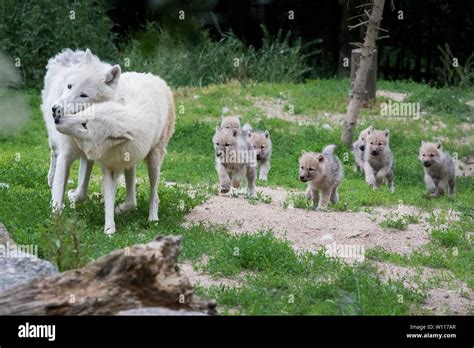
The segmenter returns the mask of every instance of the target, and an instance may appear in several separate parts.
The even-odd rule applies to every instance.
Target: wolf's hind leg
[[[164,156],[164,150],[157,146],[150,151],[147,158],[148,166],[148,171],[150,186],[149,211],[149,221],[158,221],[159,197],[157,191],[161,168],[162,161]]]

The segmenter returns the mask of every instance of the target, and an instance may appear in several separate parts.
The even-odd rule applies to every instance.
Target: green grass
[[[340,128],[332,122],[333,130],[322,129],[318,124],[332,121],[330,117],[321,119],[315,125],[302,125],[284,120],[263,118],[263,112],[252,103],[257,98],[264,100],[282,99],[284,111],[293,106],[296,118],[302,115],[315,119],[319,115],[344,113],[347,105],[348,80],[313,80],[303,84],[275,83],[211,85],[203,88],[180,87],[175,94],[177,113],[176,131],[169,145],[161,175],[160,194],[160,222],[152,223],[147,222],[148,190],[146,182],[138,185],[138,210],[116,218],[118,232],[110,239],[103,232],[103,206],[98,196],[92,196],[85,202],[75,207],[68,206],[60,218],[52,216],[49,205],[50,193],[46,178],[49,165],[49,152],[46,132],[39,108],[40,100],[38,91],[28,91],[32,109],[30,122],[18,133],[0,135],[0,183],[7,183],[10,188],[0,188],[0,219],[19,244],[39,244],[40,255],[59,264],[61,270],[77,267],[115,249],[149,241],[157,235],[178,234],[183,236],[182,260],[189,260],[213,277],[244,275],[245,285],[239,288],[221,287],[199,288],[198,293],[205,298],[216,298],[226,313],[257,314],[319,314],[338,315],[371,314],[404,315],[418,312],[423,296],[397,282],[382,283],[376,276],[370,261],[379,260],[411,267],[430,267],[448,270],[472,288],[474,253],[470,236],[474,222],[474,178],[460,178],[457,183],[457,195],[454,200],[447,197],[432,199],[426,198],[422,168],[416,156],[421,141],[445,137],[444,146],[450,153],[457,153],[460,158],[469,154],[474,144],[457,142],[461,124],[472,118],[472,109],[459,109],[456,116],[444,102],[429,104],[430,114],[420,120],[408,119],[400,120],[378,116],[378,102],[362,110],[357,131],[370,124],[391,130],[391,145],[395,158],[395,193],[391,195],[385,187],[375,191],[367,186],[361,174],[352,172],[353,158],[340,142]],[[343,163],[345,177],[340,189],[341,202],[331,208],[338,211],[369,210],[373,207],[404,204],[417,206],[428,212],[438,209],[442,214],[430,218],[431,238],[426,248],[407,256],[376,249],[367,252],[366,261],[354,267],[325,256],[323,252],[297,254],[287,242],[276,239],[270,231],[237,235],[230,233],[225,226],[181,226],[186,213],[215,193],[217,183],[211,138],[225,108],[232,114],[240,114],[243,122],[251,122],[255,128],[270,130],[273,146],[272,168],[268,182],[257,182],[258,186],[281,187],[298,190],[286,199],[285,207],[312,209],[304,195],[305,185],[298,180],[298,159],[302,150],[319,151],[330,142],[338,145],[337,153]],[[410,93],[432,101],[440,92],[425,86],[412,83],[380,81],[379,88]],[[418,220],[416,216],[401,217],[391,216],[381,223],[388,228],[403,229]],[[100,192],[100,169],[95,166],[89,192]],[[271,204],[271,197],[259,192],[256,199],[250,200],[257,210],[260,204]],[[460,213],[459,221],[448,223],[444,217],[450,209]],[[141,163],[138,167],[138,177],[146,179],[146,166]],[[462,100],[474,99],[473,91],[462,91]],[[117,202],[125,198],[124,188],[119,188]],[[77,181],[77,162],[70,176]],[[210,260],[204,265],[197,265],[205,255]],[[191,195],[188,190],[190,184],[198,193]],[[177,185],[164,185],[165,181],[175,181]],[[454,96],[459,91],[443,89]],[[435,127],[441,121],[447,127]]]

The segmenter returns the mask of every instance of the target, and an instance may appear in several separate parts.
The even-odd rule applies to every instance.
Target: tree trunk
[[[193,296],[193,289],[188,279],[179,275],[177,266],[177,262],[180,251],[180,237],[159,237],[147,244],[135,245],[121,250],[117,250],[80,269],[69,271],[45,278],[39,278],[28,283],[12,288],[0,293],[0,315],[112,315],[124,310],[145,307],[164,307],[169,309],[198,311],[202,312],[209,310],[209,314],[214,314],[215,304],[202,302]]]
[[[351,147],[353,138],[353,134],[356,126],[358,112],[360,107],[367,80],[368,73],[371,65],[374,51],[376,47],[375,43],[378,31],[378,27],[382,17],[385,0],[374,0],[372,10],[368,19],[367,30],[365,37],[360,59],[359,68],[356,73],[356,77],[351,87],[350,98],[346,119],[341,140],[347,147]]]

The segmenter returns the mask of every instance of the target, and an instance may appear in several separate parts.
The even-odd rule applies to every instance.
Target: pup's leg
[[[57,159],[53,183],[52,188],[52,206],[54,211],[59,213],[63,208],[64,196],[71,165],[74,159],[72,156],[65,155],[59,154]]]
[[[114,219],[114,208],[116,189],[116,184],[118,176],[118,173],[113,172],[103,167],[103,182],[102,184],[104,197],[105,209],[105,223],[104,230],[107,235],[111,235],[116,231]]]
[[[424,178],[424,179],[427,189],[431,196],[435,196],[436,194],[436,185],[433,180],[431,176],[426,172],[425,171]]]
[[[220,186],[220,193],[227,193],[230,191],[231,185],[231,181],[228,173],[226,169],[222,164],[218,163],[216,163],[216,170],[219,178]]]
[[[257,196],[256,195],[255,188],[256,175],[257,176],[256,168],[249,165],[246,171],[247,180],[248,190],[248,196],[253,197]]]
[[[164,151],[158,147],[154,147],[150,152],[147,157],[148,167],[148,172],[150,184],[149,212],[149,221],[158,221],[159,219],[158,215],[159,203],[159,197],[157,191],[161,168],[162,160],[164,155]]]
[[[124,170],[125,179],[126,187],[126,198],[125,202],[121,203],[115,210],[115,214],[125,214],[132,210],[136,208],[137,204],[136,197],[136,166]]]
[[[392,169],[388,166],[384,166],[379,170],[375,176],[375,180],[377,185],[378,186],[382,185],[384,180],[385,178],[386,180],[387,176],[391,170]]]
[[[453,175],[451,176],[450,177],[448,182],[449,188],[449,193],[451,197],[454,197],[456,192],[455,191],[455,176]]]
[[[265,160],[261,165],[260,169],[259,178],[261,180],[266,181],[268,180],[268,176],[271,166],[270,162],[269,160]]]
[[[330,189],[326,189],[322,191],[317,208],[317,210],[326,210],[330,199],[331,198],[332,190]]]
[[[446,178],[444,178],[438,182],[437,187],[437,195],[440,196],[444,195],[448,184],[448,179]]]
[[[331,200],[332,203],[336,204],[339,200],[338,188],[336,185],[332,191],[330,200]]]
[[[68,197],[71,202],[79,203],[84,201],[87,197],[87,193],[89,181],[93,166],[93,161],[89,161],[86,157],[81,157],[80,160],[78,180],[78,187],[74,190],[70,190],[68,193]]]
[[[316,209],[318,204],[320,200],[320,197],[318,188],[310,186],[309,185],[307,192],[306,191],[306,196],[313,200],[313,205],[315,208]]]
[[[237,174],[235,176],[234,174],[231,180],[232,186],[234,188],[240,188],[241,182],[241,176]]]
[[[48,174],[48,183],[49,187],[52,187],[56,168],[56,164],[57,156],[53,150],[51,148],[50,155],[50,166]]]
[[[377,188],[376,182],[373,169],[368,162],[365,162],[364,166],[365,178],[366,182],[371,186],[374,188]]]
[[[387,182],[387,186],[390,193],[393,193],[394,191],[394,178],[393,171],[389,171],[386,176]]]

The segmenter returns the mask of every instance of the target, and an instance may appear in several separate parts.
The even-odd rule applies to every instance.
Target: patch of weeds
[[[313,202],[312,200],[308,200],[304,194],[289,194],[283,203],[283,208],[286,209],[292,209],[296,208],[303,209],[313,209]]]
[[[396,213],[391,213],[386,215],[387,219],[381,222],[380,226],[385,229],[390,229],[405,230],[407,229],[409,224],[415,224],[419,223],[419,217],[415,215],[404,215],[394,212]]]
[[[257,191],[256,193],[256,197],[247,197],[247,201],[251,204],[255,205],[259,202],[266,204],[270,204],[272,201],[272,197],[269,195],[268,195],[261,191]]]

